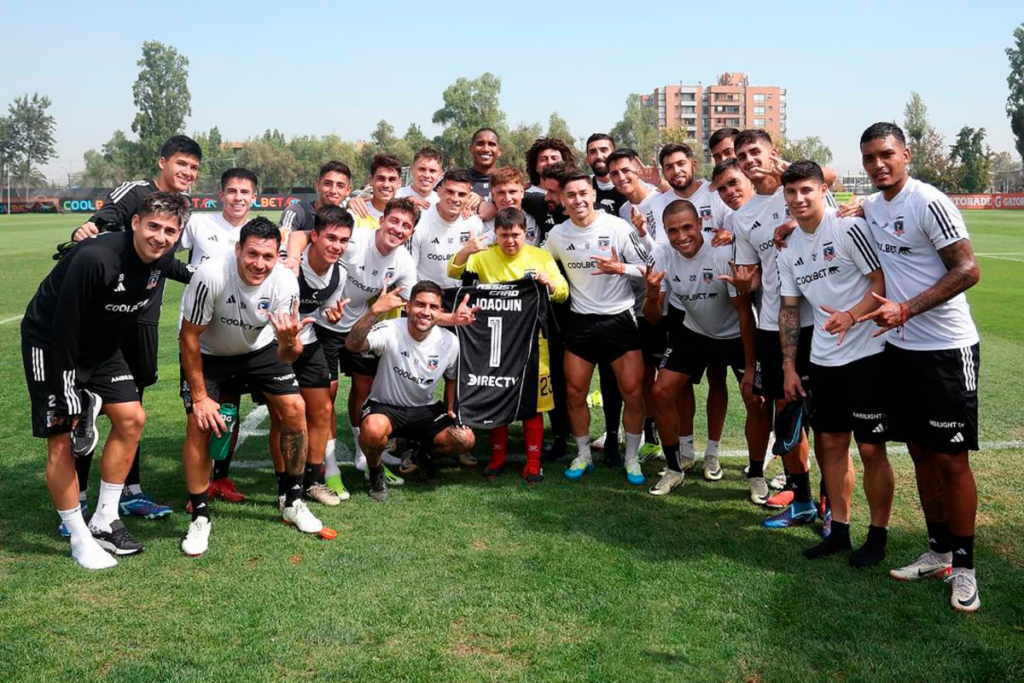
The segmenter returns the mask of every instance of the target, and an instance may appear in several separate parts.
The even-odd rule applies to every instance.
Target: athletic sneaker
[[[245,496],[238,491],[232,479],[227,477],[212,480],[208,489],[208,495],[210,499],[218,499],[233,503],[239,503],[244,502]]]
[[[291,506],[285,507],[283,513],[283,518],[286,523],[294,525],[301,532],[314,534],[319,532],[323,529],[323,525],[319,519],[313,514],[301,499],[296,499]]]
[[[913,563],[906,566],[890,570],[890,576],[896,580],[909,582],[937,578],[945,578],[951,575],[951,569],[952,553],[937,554],[930,550],[919,556]]]
[[[323,505],[330,507],[338,506],[341,500],[338,494],[330,488],[324,484],[317,483],[308,487],[305,492],[305,496]]]
[[[628,481],[631,485],[638,486],[644,484],[645,480],[640,464],[635,458],[634,460],[625,462],[625,469]]]
[[[460,455],[458,459],[460,466],[470,468],[474,468],[478,465],[478,461],[476,457],[470,453],[465,453]]]
[[[719,455],[705,455],[703,462],[703,476],[706,481],[720,481],[723,477],[723,472],[720,463]]]
[[[58,529],[60,535],[65,538],[70,538],[70,532],[67,528],[63,520]],[[89,507],[87,503],[81,503],[80,505],[83,518],[88,519]]]
[[[952,589],[950,601],[953,608],[958,611],[965,612],[975,612],[980,608],[981,604],[974,570],[960,567],[952,569],[951,574],[944,580],[952,585]]]
[[[696,466],[696,458],[690,459],[680,456],[680,461],[682,470],[685,474],[689,474],[693,472]]]
[[[788,481],[786,474],[782,473],[773,478],[769,484],[770,488],[777,491],[785,489]]]
[[[383,502],[387,500],[389,496],[389,492],[386,474],[382,473],[370,479],[370,488],[368,494],[372,499],[379,502]]]
[[[770,493],[766,481],[764,477],[748,478],[750,493],[750,501],[757,505],[764,505],[769,497]]]
[[[143,551],[143,544],[133,537],[124,526],[123,522],[119,519],[111,522],[111,531],[102,531],[90,524],[89,529],[93,537],[103,549],[117,556],[137,554]]]
[[[588,406],[593,407],[601,407],[603,404],[603,397],[600,390],[598,389],[590,393],[587,398],[587,402]]]
[[[669,494],[675,489],[679,487],[684,483],[685,477],[684,473],[667,470],[657,483],[648,490],[650,494],[656,496],[661,496]]]
[[[182,540],[181,547],[183,553],[189,556],[198,556],[204,554],[208,549],[211,526],[211,522],[209,518],[201,516],[190,523],[186,537]]]
[[[795,509],[798,504],[794,503],[785,508],[782,513],[766,518],[762,523],[764,527],[774,529],[779,529],[805,525],[812,523],[817,520],[818,514],[813,505],[799,509]]]
[[[402,459],[402,463],[399,467],[399,473],[404,476],[409,476],[415,473],[419,469],[415,459],[415,454],[416,452],[414,448],[410,448],[404,452]]]
[[[593,469],[593,466],[591,461],[578,455],[571,463],[569,468],[565,469],[565,477],[571,480],[579,480],[586,473]]]
[[[77,424],[71,432],[71,446],[74,457],[84,457],[94,452],[97,445],[99,436],[96,421],[103,404],[101,397],[86,389],[82,389],[80,393],[82,404],[82,411]]]
[[[330,475],[332,476],[327,476],[325,482],[326,486],[338,496],[339,501],[346,501],[350,499],[350,494],[345,487],[341,478],[340,475]]]
[[[791,505],[794,499],[794,494],[792,490],[783,490],[771,496],[766,502],[765,505],[770,508],[775,509],[782,509]]]
[[[170,507],[157,504],[143,491],[137,494],[130,494],[127,485],[123,490],[119,505],[120,514],[126,516],[136,516],[148,519],[159,519],[170,515],[174,511]]]
[[[484,477],[494,478],[499,477],[505,470],[507,466],[507,461],[496,465],[488,464],[488,465],[483,472]]]
[[[523,474],[523,478],[527,484],[541,484],[544,480],[544,476],[542,470],[538,472],[527,472],[524,470]]]
[[[639,450],[638,456],[641,463],[645,463],[663,454],[661,446],[659,444],[649,443],[644,443]]]
[[[391,486],[400,486],[404,485],[405,481],[403,478],[395,474],[386,466],[382,465],[387,482]],[[365,479],[369,480],[369,469],[367,468],[364,472]]]

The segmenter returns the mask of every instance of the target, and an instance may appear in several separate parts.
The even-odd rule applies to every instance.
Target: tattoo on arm
[[[307,451],[307,434],[305,430],[297,431],[282,430],[279,441],[281,453],[284,460],[287,472],[292,476],[304,473]]]
[[[795,367],[799,343],[800,333],[799,305],[793,303],[794,299],[784,298],[780,309],[779,320],[780,337],[784,367],[790,366]]]
[[[916,296],[904,302],[911,317],[921,314],[949,300],[973,286],[980,280],[980,272],[969,240],[962,239],[938,251],[948,271],[936,283]]]
[[[367,341],[367,337],[377,320],[377,315],[373,313],[372,307],[354,324],[347,337],[345,345],[348,350],[355,353],[364,353],[369,350],[369,344]]]

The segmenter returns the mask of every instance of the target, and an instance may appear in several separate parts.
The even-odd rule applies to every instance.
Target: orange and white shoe
[[[765,503],[766,507],[774,509],[782,509],[788,507],[794,501],[794,493],[790,490],[783,490],[770,497]]]
[[[238,491],[232,479],[228,477],[224,477],[219,479],[214,479],[210,484],[208,491],[209,499],[220,499],[232,503],[239,503],[245,501],[245,496]]]

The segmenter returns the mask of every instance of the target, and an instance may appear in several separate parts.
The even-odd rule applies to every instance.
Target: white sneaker
[[[952,585],[952,589],[950,601],[953,608],[958,611],[965,612],[976,612],[981,606],[974,569],[958,568],[951,569],[950,575],[944,580]]]
[[[300,531],[307,533],[318,533],[323,529],[323,525],[320,520],[316,518],[302,500],[295,500],[291,506],[284,508],[283,514],[283,518],[286,523],[293,524]]]
[[[686,474],[692,473],[695,468],[696,464],[696,458],[688,459],[680,454],[680,461],[683,473]]]
[[[600,451],[604,450],[605,445],[607,437],[607,432],[604,432],[600,437],[595,440],[591,442],[591,449],[594,450]]]
[[[184,554],[191,556],[199,556],[205,553],[208,548],[211,529],[211,522],[209,518],[201,516],[190,523],[187,534],[181,543],[181,548]]]
[[[952,553],[936,554],[930,550],[920,556],[912,563],[907,566],[890,570],[890,576],[896,580],[905,581],[915,581],[948,577],[951,572]]]
[[[779,491],[784,489],[787,484],[787,477],[785,473],[782,473],[773,478],[769,484],[769,486],[771,489]]]
[[[337,493],[323,484],[316,483],[308,488],[305,493],[307,497],[323,505],[331,507],[340,505],[341,499]]]
[[[764,477],[754,477],[748,479],[750,491],[750,501],[757,505],[764,505],[770,496],[768,485]]]
[[[705,455],[703,462],[703,477],[708,481],[718,481],[722,479],[723,473],[718,455]]]
[[[666,471],[656,484],[649,489],[650,494],[656,496],[663,496],[668,494],[683,484],[685,479],[685,474],[667,469]]]

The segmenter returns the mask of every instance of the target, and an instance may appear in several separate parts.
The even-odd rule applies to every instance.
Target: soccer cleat
[[[592,470],[593,466],[590,460],[577,456],[572,462],[569,467],[565,471],[565,478],[572,480],[579,480],[586,473]]]
[[[470,453],[464,453],[459,456],[458,461],[460,466],[468,468],[474,468],[477,466],[478,462],[477,458]]]
[[[832,516],[831,509],[827,509],[825,513],[822,517],[822,523],[821,534],[822,538],[827,538],[831,535],[831,530]]]
[[[794,499],[794,493],[790,490],[783,490],[771,496],[765,503],[766,506],[773,509],[782,509],[791,505]]]
[[[227,476],[211,481],[208,491],[209,498],[222,500],[232,503],[240,503],[245,500],[245,496],[238,491],[233,480]]]
[[[401,464],[399,467],[399,473],[404,476],[409,476],[415,473],[419,469],[415,459],[415,449],[409,448],[403,455]]]
[[[627,476],[627,480],[631,485],[638,486],[644,484],[645,480],[640,464],[636,459],[625,462],[625,469]]]
[[[120,519],[111,521],[110,531],[103,531],[90,524],[89,529],[94,539],[104,550],[117,556],[137,554],[143,551],[143,544],[133,537],[124,526]]]
[[[339,501],[346,501],[350,499],[350,494],[345,487],[339,474],[326,477],[325,485],[338,496]]]
[[[689,474],[693,472],[696,465],[696,458],[688,459],[680,455],[680,459],[682,470],[685,474]]]
[[[750,501],[757,505],[764,505],[767,501],[770,495],[767,483],[764,477],[755,477],[748,480],[750,491]]]
[[[782,473],[773,478],[769,484],[770,488],[777,491],[785,489],[787,484],[787,477],[785,473]]]
[[[405,481],[403,478],[395,474],[386,466],[382,465],[385,476],[389,485],[392,486],[400,486],[404,485]],[[364,476],[368,481],[370,477],[369,470],[368,468],[364,472]]]
[[[495,478],[503,474],[507,466],[507,461],[504,461],[496,465],[489,464],[485,469],[483,473],[484,477]]]
[[[82,404],[82,411],[79,417],[78,422],[71,432],[71,446],[74,457],[84,457],[94,452],[99,436],[96,421],[102,408],[103,402],[101,397],[86,389],[82,389],[80,393]]]
[[[705,455],[703,462],[703,476],[706,481],[720,481],[723,477],[723,471],[720,464],[719,456],[715,455]]]
[[[785,508],[782,512],[776,515],[766,518],[762,523],[764,527],[772,529],[779,529],[810,524],[816,521],[818,515],[816,509],[811,505],[797,509],[797,502]]]
[[[301,499],[297,499],[289,506],[284,508],[282,515],[285,523],[293,525],[301,532],[314,534],[318,533],[323,529],[323,525],[319,519],[313,514]]]
[[[641,463],[645,463],[663,454],[661,446],[654,443],[644,443],[639,449],[638,458]]]
[[[919,556],[913,563],[906,566],[890,570],[890,576],[897,580],[906,582],[949,577],[951,572],[952,553],[937,554],[930,550]]]
[[[383,502],[389,498],[389,490],[386,476],[383,472],[370,478],[370,488],[368,494],[374,501]]]
[[[186,537],[181,541],[181,548],[184,554],[191,556],[198,556],[204,554],[208,548],[211,529],[211,523],[210,519],[204,516],[200,516],[190,523]]]
[[[331,507],[338,506],[341,500],[338,494],[330,488],[324,484],[317,483],[308,487],[305,492],[305,496],[325,506]]]
[[[157,504],[144,492],[136,494],[130,494],[127,487],[124,487],[119,504],[120,514],[126,516],[136,516],[148,519],[159,519],[171,515],[173,511],[170,507]]]
[[[67,528],[64,522],[59,525],[58,531],[61,536],[65,538],[70,538],[70,532]],[[80,503],[81,511],[84,518],[88,518],[89,507],[87,503]]]
[[[951,569],[950,575],[944,580],[952,585],[952,589],[950,601],[953,608],[958,611],[965,612],[975,612],[980,608],[981,604],[974,570],[961,567]]]
[[[675,489],[683,485],[685,478],[685,474],[670,470],[666,470],[657,483],[648,490],[650,494],[656,496],[663,496],[669,494]]]
[[[544,480],[543,470],[535,472],[529,472],[524,468],[522,475],[523,478],[527,484],[541,484]]]

